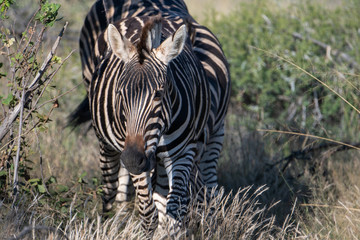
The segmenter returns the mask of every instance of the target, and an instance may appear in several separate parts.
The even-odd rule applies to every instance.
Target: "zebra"
[[[170,220],[175,225],[181,226],[182,220],[186,213],[189,200],[189,182],[195,183],[194,176],[200,176],[199,184],[211,188],[217,186],[217,177],[216,170],[224,136],[224,121],[230,97],[230,82],[229,67],[217,38],[205,27],[197,23],[190,15],[184,2],[180,0],[143,0],[124,0],[120,1],[98,0],[92,7],[85,19],[80,36],[80,50],[83,72],[83,79],[88,95],[71,116],[74,126],[91,118],[93,127],[100,143],[100,165],[104,181],[103,211],[110,211],[114,202],[124,202],[129,200],[129,188],[132,182],[139,200],[139,210],[143,228],[151,235],[160,222]]]

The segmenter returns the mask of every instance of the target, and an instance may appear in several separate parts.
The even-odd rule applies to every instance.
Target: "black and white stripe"
[[[230,83],[228,66],[218,40],[208,29],[198,24],[189,14],[184,2],[180,0],[168,1],[161,0],[145,1],[132,0],[114,1],[98,1],[94,4],[86,18],[80,35],[80,51],[83,68],[84,83],[88,91],[88,99],[93,125],[100,142],[100,160],[104,183],[104,211],[110,210],[114,201],[123,202],[129,199],[129,188],[132,182],[139,200],[139,209],[144,228],[151,234],[158,224],[158,215],[161,221],[170,220],[180,225],[189,199],[189,183],[198,183],[192,187],[198,190],[203,183],[209,188],[217,185],[216,165],[222,146],[224,131],[224,121],[229,99]],[[193,176],[199,176],[199,181],[195,180]]]

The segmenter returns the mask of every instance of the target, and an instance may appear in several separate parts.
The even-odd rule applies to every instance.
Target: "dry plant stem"
[[[326,140],[331,141],[331,143],[326,143],[310,148],[304,149],[305,147],[301,150],[291,152],[288,156],[283,158],[279,160],[273,161],[275,163],[267,165],[271,168],[281,163],[285,162],[285,163],[282,168],[282,172],[286,171],[285,170],[291,162],[295,159],[303,159],[309,154],[316,151],[323,150],[328,150],[326,149],[337,147],[337,149],[333,152],[338,152],[347,150],[351,149],[355,149],[359,150],[360,148],[360,143],[352,144],[346,144],[341,142],[335,141],[330,140],[332,139],[327,139],[307,134],[301,134],[293,132],[288,132],[271,130],[267,130],[257,129],[260,131],[268,131],[280,133],[292,134],[304,136],[309,137],[314,137]]]
[[[51,82],[52,82],[53,78],[55,75],[63,65],[63,63],[65,63],[68,58],[73,54],[75,50],[72,50],[64,60],[57,68],[54,72],[53,71],[47,79],[46,84],[42,91],[39,95],[34,104],[34,106],[36,106],[43,95],[46,89]],[[29,113],[30,114],[32,111],[29,112]]]
[[[39,120],[38,122],[34,124],[31,128],[20,136],[21,137],[26,135],[34,129],[35,129],[40,122]],[[4,149],[4,148],[15,140],[19,138],[17,137],[11,137],[11,140],[3,145],[0,149],[0,151]],[[57,108],[53,105],[48,114],[46,117],[46,119],[45,123],[47,122],[54,108]],[[64,94],[60,95],[62,96],[66,94],[65,92]],[[34,110],[38,109],[37,107],[36,109],[32,109]],[[57,100],[56,98],[55,101]],[[68,92],[70,92],[69,90]],[[28,115],[27,116],[28,118]]]
[[[336,70],[335,71],[338,76],[340,76],[341,79],[344,80],[355,89],[359,92],[360,92],[360,88],[356,87],[352,82],[347,79],[344,75],[348,75],[356,77],[360,77],[360,75],[353,74],[349,73],[343,73]]]
[[[35,17],[41,9],[42,8],[38,8],[38,9],[32,16],[30,20],[29,20],[27,25],[25,31],[28,32],[31,23]],[[24,48],[23,51],[24,53],[26,48],[30,42],[32,38],[32,33],[31,36],[28,41],[28,42]],[[20,42],[22,42],[25,36],[24,34],[20,40]],[[36,27],[36,23],[35,21],[35,25]]]
[[[36,137],[37,146],[39,154],[40,164],[39,162],[40,168],[40,172],[43,184],[44,183],[45,183],[45,181],[43,171],[43,160],[42,151],[41,151],[39,139],[37,130],[36,129],[35,127],[34,129]],[[49,192],[47,187],[46,184],[44,184],[43,185],[47,193],[51,196],[50,192]]]
[[[15,66],[11,67],[11,57],[10,50],[9,48],[5,49],[7,50],[7,55],[10,66],[10,71],[12,75],[11,80],[11,81],[14,85],[15,81]],[[1,137],[0,140],[1,142]]]
[[[31,109],[31,112],[39,109],[45,105],[51,102],[55,102],[56,101],[60,98],[69,93],[73,91],[81,85],[83,84],[82,82],[78,84],[69,90],[49,100],[44,102],[38,106],[35,107]],[[29,115],[28,113],[27,118]]]
[[[295,32],[291,35],[296,39],[303,40],[308,40],[318,46],[322,48],[334,56],[338,56],[344,61],[348,63],[352,66],[358,70],[360,70],[360,65],[347,54],[342,52],[338,50],[332,49],[331,46],[320,41],[312,38],[310,37],[305,37],[300,34],[300,33]]]
[[[360,213],[360,209],[354,208],[345,207],[341,206],[332,205],[320,204],[299,204],[299,206],[304,207],[311,207],[328,208],[339,209],[349,211],[349,210],[351,211]]]
[[[265,129],[257,129],[257,131],[264,132],[275,133],[286,134],[302,136],[307,137],[323,140],[330,142],[335,143],[339,145],[343,145],[353,149],[360,150],[360,147],[359,147],[349,144],[339,141],[333,140],[331,139],[318,136],[309,134],[294,132],[277,130]]]
[[[28,113],[24,119],[25,119],[26,121],[33,111],[35,111],[39,109],[43,106],[50,102],[54,102],[58,100],[58,99],[72,91],[82,84],[82,83],[79,84],[73,88],[68,91],[53,98],[45,102],[38,106],[37,106],[39,101],[48,85],[50,84],[53,79],[54,76],[63,65],[73,53],[76,50],[72,50],[70,53],[63,61],[54,72],[50,74],[50,76],[45,80],[49,79],[47,82],[46,86],[44,87],[42,91],[39,95],[34,104],[33,104],[34,106]]]
[[[304,73],[324,86],[336,95],[352,108],[359,114],[360,114],[360,110],[358,109],[354,106],[342,96],[334,90],[324,82],[319,79],[309,72],[297,65],[293,62],[285,58],[270,52],[266,50],[262,49],[253,46],[249,46],[252,48],[256,50],[260,51],[273,57],[281,60],[293,66]]]
[[[348,73],[340,72],[341,73],[345,75],[347,75],[355,77],[360,77],[360,74],[351,73],[347,72]]]
[[[31,93],[40,87],[39,81],[45,72],[47,68],[50,64],[52,59],[55,54],[57,48],[65,30],[68,24],[68,22],[66,22],[58,37],[53,45],[51,50],[47,57],[43,63],[39,71],[33,80],[30,84],[26,89],[24,102],[26,102],[32,98]],[[20,103],[15,106],[15,107],[11,113],[7,116],[6,117],[0,127],[0,142],[8,132],[19,113],[21,109],[21,103]]]
[[[13,204],[14,204],[17,198],[18,188],[18,167],[20,156],[21,142],[21,138],[23,123],[23,115],[25,100],[25,88],[23,88],[22,93],[22,97],[20,103],[21,104],[20,111],[20,118],[18,134],[18,138],[17,145],[18,145],[15,159],[14,164],[14,169],[13,188],[13,195],[15,196],[14,199]]]

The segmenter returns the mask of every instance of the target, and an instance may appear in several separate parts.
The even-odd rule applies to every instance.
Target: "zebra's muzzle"
[[[150,170],[150,161],[146,158],[145,154],[138,151],[132,147],[128,147],[122,152],[121,156],[121,160],[123,164],[128,171],[133,174],[138,175],[146,171]]]
[[[151,170],[151,164],[152,166],[150,159],[146,157],[145,153],[144,144],[143,138],[138,135],[134,137],[130,136],[127,137],[125,143],[125,147],[122,153],[120,158],[124,166],[131,174],[138,175],[144,172]]]

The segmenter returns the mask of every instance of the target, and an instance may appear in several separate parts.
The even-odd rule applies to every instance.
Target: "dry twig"
[[[52,59],[55,54],[57,48],[65,30],[66,30],[68,23],[67,21],[58,36],[58,37],[52,47],[52,48],[47,57],[43,63],[39,71],[33,80],[26,88],[26,90],[24,96],[24,101],[22,101],[16,105],[11,113],[9,113],[3,121],[0,127],[0,141],[2,140],[9,131],[13,123],[16,119],[20,112],[24,104],[31,100],[32,98],[32,93],[40,87],[41,85],[39,82],[46,70],[50,65]]]

